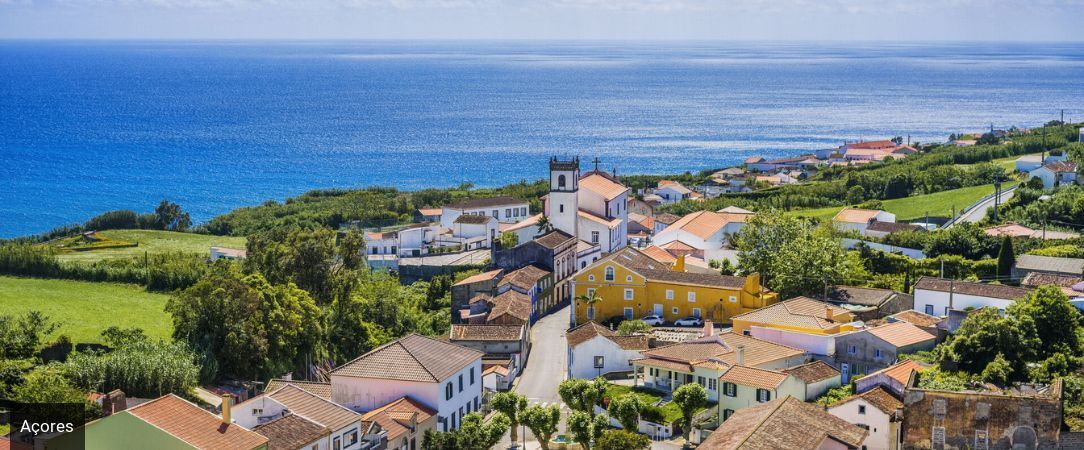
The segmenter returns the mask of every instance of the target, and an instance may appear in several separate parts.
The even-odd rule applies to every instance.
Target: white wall
[[[757,326],[750,326],[750,335],[755,338],[779,344],[801,349],[816,355],[833,356],[835,349],[835,340],[834,336],[828,335],[821,335],[776,329]]]
[[[599,369],[594,368],[594,356],[603,356],[604,366],[601,370],[602,375],[609,372],[633,370],[628,360],[638,358],[642,356],[639,351],[623,349],[612,341],[602,336],[597,336],[576,346],[568,348],[569,378],[579,378],[592,379],[600,374]]]
[[[927,305],[933,305],[932,315],[939,316],[943,316],[947,315],[946,308],[949,307],[949,293],[922,289],[914,289],[914,309],[925,313]],[[952,309],[964,309],[968,307],[978,308],[991,306],[1004,310],[1014,301],[956,293],[952,297]]]
[[[335,402],[356,410],[365,411],[371,410],[407,395],[438,411],[438,416],[448,418],[447,426],[451,425],[450,420],[454,412],[457,426],[460,422],[459,407],[465,407],[470,400],[472,412],[475,398],[477,398],[480,406],[482,390],[481,357],[447,379],[437,383],[418,382],[386,379],[365,378],[331,375],[332,398]],[[453,396],[449,399],[445,399],[445,383],[450,381],[453,385]],[[463,391],[459,390],[458,378],[461,374],[463,378]],[[470,369],[474,370],[474,383],[470,384]]]
[[[891,417],[863,399],[856,399],[843,404],[827,408],[829,413],[855,425],[865,425],[869,427],[869,436],[862,442],[867,450],[893,450],[897,449],[896,430],[897,425],[891,422]],[[864,414],[859,413],[859,406],[864,406]]]
[[[1056,180],[1056,174],[1052,171],[1043,167],[1038,168],[1029,172],[1029,176],[1041,179],[1043,182],[1043,186],[1048,189],[1054,187]]]
[[[899,253],[913,259],[925,259],[926,255],[922,250],[888,245],[880,243],[848,238],[843,238],[841,241],[842,246],[847,249],[855,249],[859,243],[863,243],[867,246],[872,249],[884,251],[890,253]],[[874,232],[867,232],[865,233],[874,237]]]
[[[272,418],[281,417],[283,412],[287,409],[285,406],[265,395],[259,395],[248,400],[231,406],[231,418],[233,422],[245,428],[250,429]],[[261,409],[262,413],[258,415],[253,412],[253,409]],[[261,421],[261,417],[266,419]]]
[[[442,208],[441,221],[441,226],[450,229],[456,218],[463,214],[480,214],[490,217],[495,217],[499,222],[508,223],[514,223],[529,217],[529,209],[527,201],[526,202],[516,203],[483,208],[473,208],[461,210],[446,207]],[[495,216],[493,213],[494,210],[498,212]]]

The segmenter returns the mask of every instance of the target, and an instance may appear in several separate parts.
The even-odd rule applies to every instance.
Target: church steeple
[[[550,171],[550,191],[548,199],[547,215],[554,228],[560,230],[573,236],[577,236],[578,210],[579,166],[580,162],[578,157],[568,160],[560,160],[554,157],[549,161]]]

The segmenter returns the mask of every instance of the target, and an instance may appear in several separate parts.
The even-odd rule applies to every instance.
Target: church
[[[594,162],[594,170],[581,175],[579,157],[564,161],[554,157],[549,162],[550,193],[545,196],[543,213],[554,229],[562,231],[578,239],[576,269],[581,269],[602,255],[621,249],[627,245],[627,231],[628,221],[627,202],[630,189],[618,181],[615,174],[607,173],[598,169],[598,158]]]

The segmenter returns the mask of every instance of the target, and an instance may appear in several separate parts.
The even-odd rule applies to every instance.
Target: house
[[[660,180],[654,193],[663,199],[663,205],[669,204],[688,199],[692,193],[692,190],[686,187],[679,182],[667,180]]]
[[[579,158],[565,161],[552,158],[550,162],[550,193],[544,197],[544,212],[554,229],[560,230],[578,239],[599,247],[599,252],[606,253],[615,251],[627,245],[628,200],[629,188],[619,182],[615,175],[599,171],[596,164],[596,169],[581,176],[579,169]]]
[[[505,360],[483,359],[482,380],[484,392],[492,392],[508,390],[512,387],[512,378],[516,371],[512,364],[512,360]]]
[[[421,447],[425,431],[436,430],[437,412],[425,405],[409,397],[403,397],[399,399],[372,410],[362,415],[362,420],[368,422],[375,422],[386,434],[387,448],[398,450],[415,450]]]
[[[497,295],[511,289],[529,296],[532,309],[531,321],[537,320],[541,314],[552,309],[555,305],[553,293],[554,283],[553,273],[547,270],[534,265],[527,265],[506,274],[498,283]]]
[[[485,318],[485,324],[524,326],[529,326],[534,312],[534,307],[529,296],[516,290],[510,289],[506,291],[488,299],[489,310]]]
[[[681,217],[668,213],[660,213],[655,216],[654,233],[660,232],[674,223],[681,219]]]
[[[795,366],[781,369],[769,369],[746,366],[739,362],[728,369],[720,378],[722,393],[718,402],[719,416],[725,421],[738,410],[786,396],[791,396],[804,401],[812,401],[829,389],[841,386],[840,372],[820,360]],[[741,353],[745,349],[738,347],[738,361],[742,360]]]
[[[307,391],[320,397],[329,400],[331,399],[331,387],[330,383],[298,380],[272,379],[266,384],[263,393],[269,393],[278,390],[288,385],[292,385]]]
[[[1016,238],[1019,237],[1051,240],[1074,239],[1080,237],[1078,233],[1048,230],[1045,229],[1037,230],[1021,225],[1010,222],[1005,224],[991,227],[984,229],[985,234],[996,237],[1007,236]]]
[[[883,369],[871,373],[863,377],[854,380],[855,392],[862,393],[877,388],[883,388],[897,398],[902,398],[908,385],[911,381],[913,374],[927,369],[914,360],[905,360]]]
[[[831,389],[838,387],[842,385],[842,377],[841,372],[824,361],[819,360],[815,360],[807,363],[782,369],[780,371],[794,376],[805,384],[805,389],[802,395],[796,395],[796,397],[811,401],[819,397]]]
[[[903,402],[881,387],[876,388],[851,396],[828,407],[827,412],[832,415],[868,431],[869,435],[862,443],[862,448],[869,450],[897,450],[901,448],[903,440],[902,430],[903,408]]]
[[[742,334],[783,345],[800,348],[813,354],[829,356],[835,354],[835,336],[858,329],[854,315],[845,309],[805,297],[797,297],[732,317],[733,332]]]
[[[911,232],[926,231],[925,228],[918,225],[902,223],[879,221],[874,221],[868,225],[864,233],[865,236],[880,238],[884,238],[890,234],[902,232]]]
[[[1071,276],[1051,274],[1036,272],[1029,272],[1021,282],[1021,286],[1028,288],[1035,288],[1046,285],[1053,285],[1058,287],[1072,300],[1080,298],[1084,298],[1084,277],[1080,276]]]
[[[514,224],[499,224],[499,230],[502,234],[507,233],[515,234],[517,244],[527,242],[542,234],[538,227],[540,220],[543,216],[542,214],[536,214]]]
[[[84,433],[66,433],[49,440],[47,447],[54,448],[121,449],[130,448],[186,449],[224,449],[267,450],[268,438],[233,422],[231,418],[229,402],[225,402],[221,418],[173,394],[166,395],[88,423],[83,428]]]
[[[729,241],[731,236],[735,234],[741,229],[745,222],[753,217],[753,213],[725,213],[709,211],[698,211],[684,216],[655,235],[652,243],[661,247],[668,243],[675,241],[680,241],[700,251],[698,256],[707,259],[719,259],[714,257]]]
[[[593,321],[588,321],[569,330],[566,334],[568,360],[568,378],[590,378],[613,372],[628,372],[634,368],[630,361],[640,357],[640,351],[648,350],[649,337],[645,335],[622,336],[611,330]]]
[[[661,206],[661,198],[657,201],[649,201],[645,198],[641,199],[629,196],[627,202],[627,209],[630,213],[634,213],[650,217],[654,216],[657,208]]]
[[[443,228],[450,228],[461,215],[489,216],[502,223],[515,223],[529,217],[529,205],[527,201],[506,196],[500,197],[471,199],[451,204],[445,205],[441,208],[440,223]]]
[[[1050,189],[1061,185],[1077,183],[1077,175],[1078,163],[1070,161],[1061,161],[1047,164],[1027,173],[1029,178],[1039,178],[1043,183],[1044,189]]]
[[[247,258],[247,251],[243,249],[239,249],[213,246],[214,247],[210,247],[210,261],[214,262],[219,259],[234,260],[241,260]]]
[[[597,296],[599,301],[591,306],[579,300],[573,304],[572,320],[573,325],[590,320],[602,321],[615,317],[629,319],[655,314],[669,321],[691,316],[697,316],[720,322],[728,322],[732,316],[777,302],[778,295],[760,286],[759,275],[755,273],[745,277],[725,276],[714,273],[686,272],[681,257],[672,268],[655,260],[636,249],[627,247],[598,260],[573,276],[573,296]]]
[[[765,158],[757,156],[747,158],[744,162],[745,168],[747,171],[754,172],[764,172],[771,171],[774,167],[774,165],[767,162]]]
[[[429,254],[431,247],[437,246],[446,247],[456,247],[467,248],[464,241],[460,239],[449,239],[448,236],[452,230],[441,228],[437,223],[417,223],[405,227],[395,232],[398,243],[398,255],[404,257],[415,257]],[[462,233],[462,227],[457,229]],[[479,218],[482,216],[474,216]]]
[[[849,382],[851,376],[868,373],[889,367],[897,361],[900,355],[930,350],[936,345],[936,336],[908,322],[895,322],[842,334],[835,338],[835,360],[843,376],[843,382]]]
[[[294,385],[287,385],[274,391],[258,395],[236,405],[232,408],[234,422],[249,429],[292,414],[299,415],[319,425],[327,430],[326,440],[322,441],[321,448],[352,450],[366,448],[364,436],[368,430],[368,424],[362,424],[361,415],[341,405]]]
[[[443,235],[438,238],[442,246],[456,245],[464,250],[469,250],[485,248],[491,248],[493,243],[496,238],[498,229],[498,222],[496,218],[489,216],[463,214],[454,219],[450,228],[450,238]]]
[[[946,320],[941,317],[928,314],[912,309],[898,312],[885,317],[889,323],[898,322],[906,322],[916,326],[925,331],[936,336],[940,334],[941,325]]]
[[[253,431],[268,438],[268,450],[293,450],[326,449],[330,440],[330,433],[327,428],[309,419],[296,414],[286,414],[252,427]]]
[[[913,306],[914,300],[911,295],[887,289],[869,288],[837,285],[829,288],[827,292],[827,298],[821,299],[827,303],[841,307],[853,313],[857,320],[867,320],[878,319],[888,315],[909,309]]]
[[[457,324],[450,327],[449,342],[484,352],[483,367],[488,361],[495,360],[508,361],[502,365],[507,369],[503,375],[506,380],[504,384],[497,388],[507,388],[508,383],[517,376],[521,369],[525,364],[530,352],[530,339],[529,328],[525,325],[471,324]]]
[[[490,257],[494,265],[503,269],[510,274],[529,266],[533,266],[537,269],[550,272],[552,275],[543,290],[550,293],[536,293],[538,307],[537,314],[541,316],[553,311],[559,306],[570,300],[571,296],[570,278],[576,271],[577,261],[581,256],[585,259],[581,264],[586,265],[590,258],[597,257],[598,253],[585,252],[581,255],[579,245],[574,237],[560,230],[551,230],[543,234],[509,249],[494,249]],[[592,250],[597,250],[598,246],[591,246]]]
[[[385,232],[373,231],[365,233],[365,253],[369,255],[398,255],[398,233],[394,231]]]
[[[971,281],[945,279],[927,276],[919,279],[914,286],[914,307],[930,315],[947,315],[950,308],[959,310],[970,308],[995,307],[1004,310],[1014,301],[1026,297],[1031,293],[1028,289],[996,284],[987,284]]]
[[[829,414],[820,407],[790,396],[784,396],[771,401],[739,410],[726,420],[696,448],[703,450],[827,450],[859,449],[868,435],[868,431]]]
[[[442,208],[418,208],[415,213],[415,222],[435,222],[439,223],[441,220]]]
[[[732,333],[716,334],[711,323],[705,322],[703,337],[679,343],[643,351],[640,358],[632,360],[636,383],[642,379],[645,387],[663,392],[671,392],[684,384],[696,382],[707,390],[709,400],[718,401],[732,391],[724,391],[719,379],[732,368],[740,366],[759,369],[773,370],[796,366],[807,362],[807,355],[802,350]]]
[[[1015,172],[1030,172],[1044,165],[1067,160],[1067,155],[1049,155],[1045,154],[1039,155],[1026,155],[1022,156],[1015,161]]]
[[[640,214],[633,212],[629,212],[628,217],[629,219],[628,230],[630,234],[636,234],[641,233],[649,235],[654,233],[655,223],[655,219],[650,216]]]
[[[332,370],[329,374],[333,401],[359,411],[370,411],[402,397],[407,396],[436,411],[438,428],[443,431],[459,428],[463,415],[480,410],[482,389],[481,374],[483,352],[454,344],[415,334],[411,334],[375,349]]]
[[[1028,255],[1026,254],[1017,256],[1012,269],[1012,274],[1015,279],[1022,279],[1032,273],[1036,273],[1074,277],[1079,277],[1084,276],[1084,259],[1080,258],[1048,257],[1050,256]]]
[[[921,375],[912,378],[903,395],[903,448],[937,448],[954,449],[977,448],[1002,449],[1051,449],[1058,448],[1062,424],[1062,382],[1059,378],[1049,385],[1018,385],[992,389],[977,387],[962,391],[919,388]]]
[[[491,296],[496,294],[497,284],[504,272],[501,268],[493,270],[471,276],[456,283],[451,286],[451,300],[452,322],[457,323],[462,320],[459,315],[458,312],[468,307],[469,302],[480,294],[486,294]]]
[[[896,216],[886,211],[851,208],[844,208],[833,217],[832,221],[835,226],[842,231],[856,231],[863,235],[867,235],[867,229],[873,222],[895,222]]]

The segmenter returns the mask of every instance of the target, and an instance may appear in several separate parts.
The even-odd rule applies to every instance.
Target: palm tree
[[[543,214],[539,219],[537,223],[538,235],[544,234],[553,229],[553,226],[547,216]]]
[[[603,300],[597,295],[594,291],[590,291],[586,294],[578,296],[573,299],[576,302],[583,302],[587,307],[589,311],[593,306]]]

